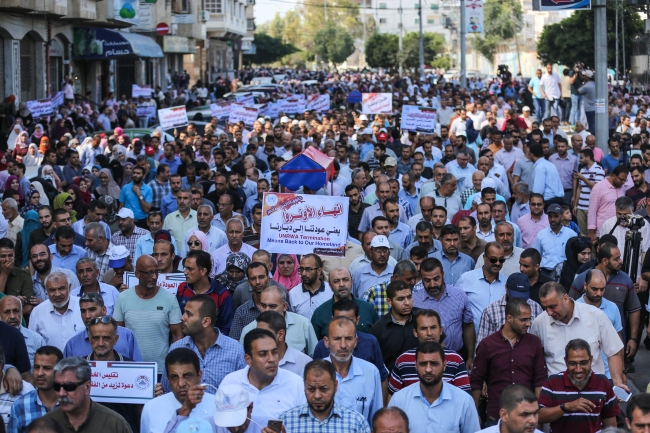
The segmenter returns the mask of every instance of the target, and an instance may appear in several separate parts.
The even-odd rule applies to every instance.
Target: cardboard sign
[[[392,114],[392,99],[393,95],[390,93],[362,93],[362,114]]]
[[[184,106],[172,107],[158,110],[158,116],[162,129],[169,129],[183,127],[188,125],[188,119],[185,105]]]
[[[51,99],[42,99],[44,100],[27,101],[27,107],[31,113],[33,118],[35,119],[48,116],[53,114],[53,107]]]
[[[153,90],[151,86],[152,85],[144,85],[140,86],[136,84],[132,84],[132,98],[147,97],[151,97]]]
[[[426,107],[410,106],[402,106],[401,128],[402,130],[422,132],[423,133],[433,133],[435,129],[437,113],[435,109]]]
[[[113,403],[143,404],[154,398],[154,390],[157,379],[157,362],[125,362],[89,361],[91,369],[91,391],[90,395],[93,400],[98,402]]]

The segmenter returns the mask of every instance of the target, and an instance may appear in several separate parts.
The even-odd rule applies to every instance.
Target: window
[[[254,19],[247,19],[247,30],[250,31],[254,31],[256,27],[255,28],[255,24]]]
[[[255,5],[255,0],[247,0],[247,4],[250,5]]]
[[[414,21],[415,24],[419,24],[419,18],[415,18]]]
[[[385,18],[380,18],[379,20],[380,24],[385,24],[387,23],[387,19]]]
[[[430,7],[433,10],[437,10],[439,9],[439,5],[435,4],[431,4]]]
[[[224,13],[223,12],[222,4],[222,0],[204,0],[205,10],[211,13],[220,14]]]
[[[434,23],[434,19],[427,19],[427,24],[433,25]]]
[[[420,7],[420,3],[418,2],[419,3],[415,3],[414,6],[415,9],[419,9]]]
[[[387,8],[387,4],[385,3],[379,3],[379,9],[385,9]]]
[[[173,8],[172,12],[181,13],[189,13],[190,11],[189,4],[189,0],[176,0],[174,1],[173,2]]]

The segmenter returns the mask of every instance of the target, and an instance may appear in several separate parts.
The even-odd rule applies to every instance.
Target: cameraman
[[[499,65],[499,77],[501,78],[502,84],[502,95],[506,96],[505,95],[505,88],[509,86],[511,84],[512,80],[512,75],[510,71],[508,70],[508,66],[506,65]]]
[[[588,126],[588,131],[594,135],[596,131],[595,119],[596,89],[594,79],[594,72],[590,70],[584,70],[581,75],[582,75],[583,85],[578,89],[578,93],[584,97],[584,108]]]
[[[577,90],[583,85],[583,81],[580,75],[583,68],[582,62],[576,62],[573,69],[569,73],[570,80],[571,86],[571,109],[569,122],[573,125],[580,120],[581,112],[582,96]]]

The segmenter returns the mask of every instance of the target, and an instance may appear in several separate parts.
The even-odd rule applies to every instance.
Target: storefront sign
[[[51,115],[53,112],[53,107],[51,99],[42,99],[44,100],[27,101],[27,107],[31,113],[34,119]]]
[[[113,19],[129,23],[133,25],[139,25],[139,0],[114,0],[114,14]]]
[[[168,35],[163,37],[163,52],[170,53],[195,54],[196,50],[196,43],[195,39],[178,36]]]
[[[402,106],[401,130],[414,131],[425,133],[434,133],[436,122],[436,109],[424,107],[412,106]]]
[[[91,368],[91,387],[90,396],[93,401],[109,403],[143,404],[154,398],[154,390],[157,379],[157,362],[126,362],[88,361]]]
[[[185,106],[177,106],[179,107],[174,107],[162,109],[158,110],[158,116],[162,129],[169,129],[183,127],[189,123]]]
[[[390,93],[362,93],[362,114],[392,114],[392,99],[393,95]]]
[[[173,14],[171,18],[172,25],[173,24],[194,24],[195,22],[195,18],[193,14]]]
[[[348,197],[335,197],[319,195],[311,195],[280,193],[264,193],[261,227],[260,248],[272,253],[287,253],[303,255],[313,253],[326,256],[344,256],[346,248],[349,201]]]

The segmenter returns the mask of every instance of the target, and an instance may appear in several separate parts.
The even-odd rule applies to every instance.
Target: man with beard
[[[480,430],[479,418],[471,397],[464,391],[443,381],[443,377],[446,366],[444,349],[439,343],[428,341],[418,345],[415,362],[419,381],[395,393],[388,406],[401,408],[408,416],[412,433],[424,433],[429,431],[430,426],[436,426],[443,432],[474,433]],[[426,412],[426,416],[421,415]]]
[[[483,253],[487,242],[482,239],[478,238],[476,234],[477,230],[476,221],[473,217],[469,216],[460,218],[458,223],[459,227],[460,240],[459,251],[467,255],[476,261]]]
[[[532,193],[529,200],[530,213],[520,217],[516,223],[521,230],[522,236],[522,246],[524,249],[533,247],[535,241],[539,232],[549,227],[549,220],[547,214],[544,213],[544,200],[541,194]]]
[[[163,219],[169,214],[177,210],[178,209],[177,200],[177,193],[181,190],[182,186],[182,179],[180,175],[176,174],[172,174],[169,178],[169,185],[171,189],[169,193],[162,197],[160,207],[160,209],[163,215]]]
[[[562,218],[563,212],[561,206],[557,204],[551,204],[547,210],[549,226],[538,233],[535,241],[532,247],[540,252],[542,259],[540,267],[542,271],[548,275],[552,273],[557,264],[567,260],[565,249],[566,244],[570,238],[577,236],[577,233],[562,224]]]
[[[649,184],[646,181],[644,177],[645,175],[645,171],[642,166],[637,166],[630,169],[630,174],[632,178],[634,186],[627,191],[625,195],[633,200],[634,209],[640,209],[638,208],[643,207],[638,204],[641,202],[645,205],[646,201],[645,199]]]
[[[258,250],[247,244],[243,243],[244,225],[238,218],[230,218],[225,225],[225,231],[228,239],[228,243],[213,251],[211,254],[214,265],[213,273],[217,275],[226,270],[227,257],[234,253],[242,253],[250,258]]]
[[[350,236],[355,239],[359,239],[359,226],[364,210],[371,206],[361,200],[360,187],[354,184],[350,184],[345,189],[345,196],[349,198],[348,230]],[[365,176],[362,170],[360,170],[358,176]]]
[[[42,244],[35,244],[30,250],[30,262],[35,271],[33,276],[31,277],[35,296],[22,301],[34,306],[48,299],[47,292],[44,283],[48,275],[53,272],[62,272],[68,277],[71,287],[76,287],[80,284],[75,273],[67,269],[58,267],[53,267],[52,262],[52,255],[47,247]]]
[[[522,216],[530,213],[530,207],[529,203],[530,199],[530,190],[528,185],[525,182],[521,181],[514,184],[513,189],[513,197],[515,198],[515,202],[513,203],[510,215],[510,221],[516,224],[519,218]]]
[[[514,225],[510,222],[502,221],[497,223],[494,230],[495,232],[495,240],[503,247],[506,261],[504,263],[501,272],[507,277],[514,273],[519,272],[520,268],[519,260],[521,255],[524,250],[513,245],[515,241]],[[476,267],[482,267],[484,263],[484,254],[481,254],[476,262]],[[495,204],[492,208],[496,210],[501,207],[500,202],[496,202],[500,205]]]
[[[539,405],[537,397],[530,389],[522,385],[512,384],[504,390],[499,401],[499,408],[498,419],[495,425],[486,428],[477,433],[543,433],[537,429]]]
[[[583,431],[597,431],[610,427],[616,427],[616,416],[621,412],[611,384],[605,376],[592,371],[592,349],[589,343],[582,339],[578,338],[569,341],[565,348],[565,358],[566,371],[551,375],[543,384],[539,399],[539,423],[550,423],[552,431],[556,433]]]
[[[478,410],[481,398],[488,396],[486,426],[496,425],[499,418],[499,405],[500,397],[505,388],[514,383],[523,385],[539,394],[541,386],[547,376],[545,365],[543,348],[538,337],[528,333],[532,318],[532,311],[530,306],[524,298],[511,296],[508,300],[505,307],[505,323],[499,330],[489,335],[478,344],[474,365],[470,378],[473,398]],[[517,293],[511,289],[510,293]],[[517,359],[516,364],[511,361]]]
[[[357,344],[356,327],[354,322],[347,317],[336,317],[330,322],[327,334],[324,338],[324,342],[330,352],[330,356],[324,360],[331,362],[336,371],[336,377],[338,381],[338,387],[335,397],[336,404],[352,409],[360,414],[370,423],[374,413],[383,407],[383,402],[381,382],[379,371],[373,364],[353,356],[353,351]]]
[[[382,204],[383,213],[387,220],[389,227],[387,235],[388,239],[402,248],[407,248],[412,242],[412,231],[408,225],[400,221],[399,214],[399,204],[397,200],[393,198],[389,198]],[[373,218],[373,230],[375,221]]]
[[[9,416],[9,422],[8,431],[14,433],[25,433],[29,424],[33,421],[44,416],[50,411],[57,407],[59,398],[56,392],[53,388],[54,378],[54,366],[64,357],[59,349],[53,346],[42,346],[35,352],[33,365],[34,373],[34,381],[36,389],[21,396],[16,399],[13,404]]]
[[[163,228],[163,222],[162,213],[153,211],[149,213],[147,217],[147,221],[149,232],[146,234],[140,237],[136,243],[134,258],[130,263],[135,263],[140,256],[145,255],[152,255],[154,246],[156,234]],[[176,241],[169,231],[163,231],[163,233],[168,233],[176,252],[178,251]]]
[[[112,316],[115,302],[119,293],[116,288],[108,284],[99,281],[99,272],[95,263],[91,258],[85,258],[78,261],[76,265],[77,271],[77,275],[80,285],[71,289],[71,296],[80,298],[87,293],[97,293],[101,295],[104,301],[107,316]]]
[[[390,245],[386,236],[378,235],[372,238],[370,245],[370,263],[360,267],[353,272],[353,292],[356,297],[362,298],[365,293],[369,288],[390,278],[393,273],[394,267],[388,264],[388,260],[390,256]]]
[[[443,207],[446,211],[446,215],[450,221],[461,208],[461,200],[459,194],[455,194],[458,186],[456,178],[453,174],[447,173],[442,176],[439,188],[427,195],[434,198],[436,206]]]
[[[29,249],[36,244],[41,243],[53,235],[54,231],[56,228],[53,222],[53,215],[54,211],[52,207],[48,205],[43,205],[38,210],[38,216],[41,227],[32,231],[29,237]]]
[[[224,231],[211,224],[214,216],[212,208],[208,205],[199,205],[196,210],[197,214],[197,222],[198,226],[195,228],[189,229],[188,232],[196,230],[200,231],[205,234],[208,241],[209,250],[212,251],[226,244],[227,242],[227,237]]]
[[[119,199],[120,205],[120,209],[125,207],[133,211],[136,224],[142,228],[146,228],[146,217],[152,206],[153,192],[150,186],[144,183],[145,170],[141,167],[137,165],[133,168],[132,177],[132,181],[123,186]]]
[[[219,199],[222,195],[226,193],[227,185],[227,176],[221,172],[217,172],[214,177],[214,189],[207,194],[205,198],[213,203],[216,208],[218,208]]]
[[[72,225],[73,230],[78,234],[82,236],[85,234],[85,227],[92,222],[98,222],[105,228],[107,239],[111,240],[111,230],[107,223],[102,220],[106,215],[108,211],[105,204],[98,200],[94,200],[89,203],[86,216],[73,224]]]
[[[304,371],[304,385],[307,404],[296,407],[282,414],[279,419],[283,422],[283,427],[292,432],[306,432],[315,429],[324,433],[369,433],[369,426],[367,420],[358,412],[350,409],[339,402],[335,402],[339,396],[346,379],[337,380],[337,372],[333,364],[324,360],[313,360],[306,365]],[[328,420],[325,429],[322,423]]]
[[[61,272],[52,272],[45,280],[44,284],[49,299],[36,306],[32,311],[29,322],[29,329],[41,335],[47,344],[63,350],[67,342],[78,332],[84,328],[79,306],[79,298],[70,296],[70,288],[67,276]]]
[[[177,195],[178,210],[168,215],[164,220],[163,229],[168,230],[177,243],[178,253],[183,258],[187,250],[187,245],[183,242],[186,231],[197,227],[197,212],[190,207],[191,191],[187,189],[181,189]]]
[[[440,234],[440,238],[442,250],[433,255],[442,263],[445,275],[445,284],[455,285],[461,275],[474,269],[476,262],[469,256],[459,251],[459,230],[455,225],[447,224],[442,227]]]
[[[328,283],[323,280],[322,275],[322,260],[318,255],[313,254],[302,255],[298,271],[301,278],[301,283],[294,287],[289,293],[289,298],[293,311],[311,320],[313,313],[321,304],[330,299],[333,294]]]
[[[45,341],[40,335],[35,332],[30,330],[22,325],[23,320],[22,304],[19,298],[12,296],[6,296],[0,300],[0,320],[10,326],[15,328],[20,331],[24,339],[29,358],[30,366],[33,365],[34,357],[36,350],[45,345]]]
[[[383,203],[389,198],[391,197],[392,193],[388,182],[381,182],[376,186],[376,191],[378,202],[364,210],[358,229],[361,232],[366,232],[370,230],[372,226],[372,220],[377,216],[383,216],[382,207]],[[408,220],[406,213],[403,207],[399,204],[399,221],[406,223]]]
[[[476,210],[476,214],[478,221],[478,228],[476,232],[476,236],[486,242],[491,242],[495,241],[494,229],[492,225],[492,205],[488,203],[482,203],[477,206]]]

